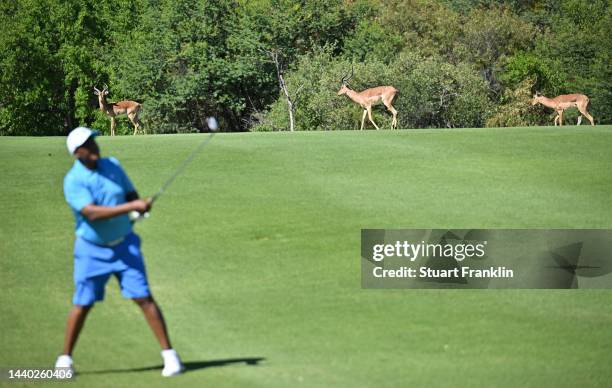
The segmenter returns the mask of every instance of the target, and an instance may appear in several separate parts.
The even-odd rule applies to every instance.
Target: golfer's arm
[[[87,205],[81,210],[81,214],[91,221],[98,220],[106,219],[114,217],[131,212],[133,210],[135,210],[133,204],[130,202],[128,202],[123,204],[115,206],[100,206],[92,204]]]

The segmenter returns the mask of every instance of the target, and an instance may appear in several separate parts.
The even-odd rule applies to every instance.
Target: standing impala
[[[116,121],[115,117],[126,114],[134,126],[134,135],[137,134],[141,123],[139,117],[141,106],[138,102],[127,100],[121,101],[114,103],[107,103],[106,97],[108,94],[108,88],[105,84],[105,88],[101,91],[94,86],[94,94],[98,96],[99,104],[101,110],[111,118],[111,136],[115,136]]]
[[[365,121],[366,113],[368,116],[370,121],[378,131],[379,128],[372,119],[372,106],[382,102],[393,115],[392,126],[392,130],[397,128],[397,110],[392,106],[392,102],[398,90],[391,86],[381,86],[368,89],[358,92],[352,90],[348,84],[348,82],[353,76],[353,67],[351,70],[351,74],[347,79],[347,75],[343,76],[341,81],[342,85],[337,94],[341,95],[345,94],[353,101],[361,106],[364,110],[361,123],[361,130],[363,130]]]
[[[593,117],[587,112],[587,106],[589,102],[589,98],[583,94],[574,94],[560,95],[551,99],[537,93],[534,94],[531,104],[535,105],[539,103],[556,111],[557,115],[554,120],[555,127],[559,122],[559,126],[562,126],[563,114],[564,110],[575,107],[579,110],[581,114],[578,118],[577,125],[581,125],[582,115],[583,115],[594,125]]]

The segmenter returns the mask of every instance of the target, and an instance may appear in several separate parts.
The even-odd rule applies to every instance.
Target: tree
[[[536,32],[534,27],[521,19],[508,8],[502,7],[494,7],[489,9],[485,8],[477,8],[464,18],[465,22],[460,44],[456,49],[458,54],[473,63],[487,81],[492,92],[497,94],[503,89],[499,81],[499,75],[503,70],[509,56],[517,52],[531,48]]]
[[[94,59],[100,42],[104,41],[104,21],[100,19],[97,11],[98,3],[88,0],[51,1],[43,3],[30,0],[22,0],[14,4],[3,3],[0,22],[11,34],[0,34],[1,74],[0,79],[0,131],[4,134],[56,134],[65,133],[77,124],[77,119],[83,119],[89,112],[85,107],[88,103],[84,90],[89,88],[95,72]]]

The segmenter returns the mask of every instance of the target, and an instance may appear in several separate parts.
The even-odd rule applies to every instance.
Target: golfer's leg
[[[139,298],[132,298],[141,308],[150,326],[158,340],[162,348],[161,354],[164,364],[162,371],[162,376],[167,377],[173,376],[182,373],[185,368],[182,363],[177,352],[172,348],[168,336],[166,326],[162,313],[157,304],[151,296],[147,297]]]
[[[71,356],[73,351],[79,335],[84,324],[86,318],[93,305],[86,306],[82,306],[74,305],[71,310],[68,317],[66,329],[64,345],[63,354]]]
[[[102,275],[81,279],[75,282],[75,290],[72,301],[73,307],[69,313],[67,322],[64,345],[64,355],[71,356],[80,333],[83,327],[86,317],[93,306],[95,302],[104,300],[104,288],[109,276],[107,273]],[[75,263],[75,269],[77,264]]]
[[[133,298],[134,302],[139,305],[143,312],[148,323],[163,349],[171,349],[171,346],[164,318],[162,312],[153,298],[150,295],[149,297],[139,298]]]

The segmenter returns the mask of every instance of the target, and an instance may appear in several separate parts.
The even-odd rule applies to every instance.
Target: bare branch
[[[284,67],[282,61],[281,51],[277,49],[271,50],[263,50],[270,58],[272,63],[274,63],[276,71],[280,89],[284,94],[287,102],[288,108],[288,113],[290,125],[290,131],[294,131],[294,120],[295,108],[294,103],[291,97],[285,81],[283,76],[284,72]]]

